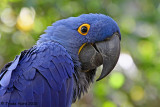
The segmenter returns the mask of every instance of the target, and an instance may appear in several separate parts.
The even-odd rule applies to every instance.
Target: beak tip
[[[99,81],[106,77],[112,70],[108,71],[110,72],[105,72],[105,70],[102,70],[102,72],[100,76],[96,81]]]
[[[103,67],[100,77],[95,81],[98,81],[102,79],[108,75],[114,68],[117,63],[118,59],[119,59],[120,51],[120,40],[118,35],[114,34],[110,40],[106,42],[102,42],[98,44],[97,43],[97,47],[99,50],[103,50],[102,52],[100,51],[101,55],[102,53],[103,61]]]
[[[98,82],[99,81],[102,79],[104,79],[99,77],[96,81]]]

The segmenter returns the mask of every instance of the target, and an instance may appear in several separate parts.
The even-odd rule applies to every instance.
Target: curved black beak
[[[108,39],[104,41],[95,43],[94,45],[88,44],[84,46],[79,55],[79,58],[82,65],[80,66],[82,66],[82,70],[84,71],[88,71],[89,70],[94,69],[103,64],[103,67],[102,72],[100,76],[97,80],[98,81],[104,78],[105,77],[112,71],[116,64],[118,60],[120,52],[120,38],[118,33],[114,33],[111,38]]]

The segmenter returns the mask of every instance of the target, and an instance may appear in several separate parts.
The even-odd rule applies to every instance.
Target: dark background
[[[28,49],[35,44],[41,34],[43,34],[43,31],[54,22],[58,20],[73,16],[78,16],[85,13],[102,13],[110,16],[115,20],[116,20],[121,30],[122,37],[121,44],[121,53],[119,61],[116,67],[112,73],[106,78],[98,82],[95,82],[91,87],[88,94],[85,95],[80,101],[73,105],[73,107],[160,107],[160,51],[160,0],[75,0],[77,1],[71,0],[28,0],[1,0],[0,7],[0,69],[6,63],[13,60],[15,56],[25,49]]]

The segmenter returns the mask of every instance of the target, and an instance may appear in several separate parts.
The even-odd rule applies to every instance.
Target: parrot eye
[[[81,32],[84,33],[86,33],[88,30],[86,26],[82,26],[81,28]]]
[[[78,32],[83,35],[87,35],[88,32],[90,28],[90,25],[88,24],[83,24],[78,28]]]

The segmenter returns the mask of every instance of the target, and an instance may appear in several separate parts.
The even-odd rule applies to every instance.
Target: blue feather
[[[26,87],[17,80],[19,79],[15,80],[14,85],[16,88],[17,89],[20,91],[23,91]]]
[[[18,103],[19,102],[31,102],[36,101],[39,106],[46,107],[61,107],[62,104],[64,106],[62,107],[67,107],[66,102],[68,100],[64,99],[68,96],[69,99],[71,99],[71,90],[67,92],[68,88],[72,89],[73,85],[73,81],[70,82],[70,84],[65,84],[68,79],[72,78],[71,75],[74,72],[73,69],[67,69],[64,67],[68,66],[69,68],[73,68],[74,65],[65,49],[60,44],[52,42],[47,42],[37,46],[35,46],[29,50],[24,53],[21,57],[19,56],[20,61],[19,59],[14,65],[13,67],[12,63],[9,67],[8,66],[9,70],[13,69],[11,77],[7,75],[8,70],[4,75],[4,77],[6,76],[10,77],[8,83],[2,82],[4,81],[0,82],[4,85],[1,85],[0,90],[0,99],[2,99],[5,101]],[[23,106],[29,106],[24,104]],[[68,65],[67,63],[72,63]],[[10,92],[10,97],[9,95]]]
[[[36,69],[34,68],[32,68],[26,72],[23,73],[24,76],[26,80],[31,80],[35,77],[36,71]]]
[[[0,96],[0,100],[1,104],[3,102],[6,103],[4,102],[9,102],[10,101],[11,93],[7,93],[3,96]],[[0,104],[0,107],[8,107],[8,105],[3,104],[5,105]]]
[[[55,97],[53,96],[51,96],[51,89],[46,81],[42,82],[44,83],[45,90],[44,91],[42,95],[43,95],[42,102],[42,107],[50,107],[54,105],[51,105],[51,97]]]

